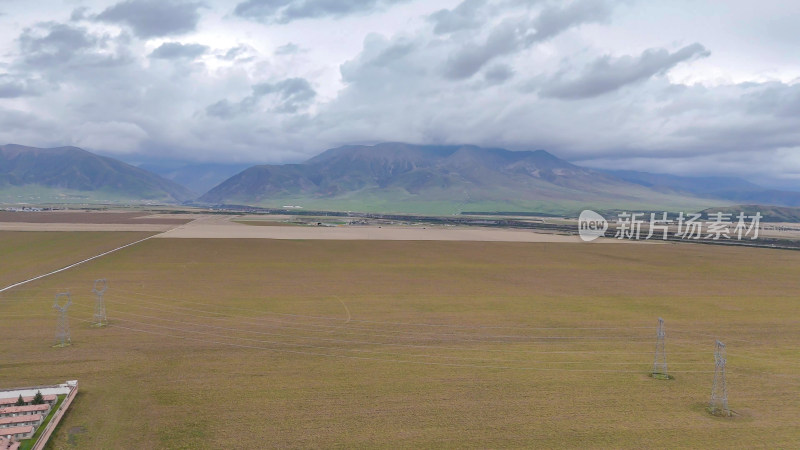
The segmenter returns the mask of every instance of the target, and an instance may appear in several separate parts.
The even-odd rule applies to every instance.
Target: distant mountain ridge
[[[63,190],[71,192],[102,193],[118,198],[153,201],[180,202],[192,199],[194,195],[186,188],[147,171],[114,159],[97,155],[76,147],[39,148],[10,144],[0,146],[0,192],[4,189],[43,189],[51,191]]]
[[[467,211],[574,214],[583,209],[653,211],[692,211],[743,204],[773,205],[780,207],[800,206],[800,192],[767,189],[736,177],[691,177],[631,171],[594,170],[571,164],[543,150],[519,151],[463,145],[442,146],[385,143],[372,146],[352,145],[330,149],[300,164],[251,166],[226,179],[197,200],[205,204],[235,204],[273,207],[296,206],[318,210],[416,213],[446,215]],[[15,203],[79,202],[88,203],[152,201],[170,203],[183,202],[197,197],[186,185],[200,191],[246,166],[229,163],[195,163],[149,160],[138,167],[75,147],[62,147],[46,149],[11,144],[0,146],[0,202]],[[148,167],[184,185],[150,172]]]
[[[152,160],[134,165],[140,168],[146,170],[185,187],[196,193],[195,197],[210,190],[232,176],[252,166],[252,164],[208,163],[188,163],[184,161],[164,161]]]
[[[691,177],[635,171],[619,170],[605,170],[604,172],[623,180],[641,185],[660,192],[688,194],[710,198],[716,198],[739,203],[757,204],[796,207],[800,206],[800,192],[786,191],[766,188],[737,177]]]
[[[372,146],[345,146],[328,150],[300,164],[254,166],[230,178],[201,197],[200,201],[210,203],[232,203],[268,206],[295,205],[317,209],[442,213],[454,214],[464,210],[493,211],[508,211],[573,212],[585,207],[601,208],[625,205],[638,208],[669,206],[708,207],[711,203],[686,195],[664,194],[601,172],[573,165],[543,150],[519,151],[471,146],[429,146],[398,143],[385,143]]]

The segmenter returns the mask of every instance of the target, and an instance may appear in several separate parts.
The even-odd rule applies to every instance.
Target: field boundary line
[[[415,344],[393,343],[347,339],[327,338],[314,336],[286,334],[211,325],[152,316],[117,310],[116,314],[127,315],[199,327],[217,329],[241,333],[272,336],[305,341],[320,341],[354,344],[398,347],[424,349],[431,349],[447,351],[470,351],[497,352],[523,354],[578,354],[650,355],[653,352],[612,352],[590,351],[533,351],[515,350],[477,349],[466,347],[453,347],[424,344]],[[692,354],[705,354],[705,352],[693,352]],[[686,354],[681,351],[676,354]],[[91,309],[88,305],[84,307]],[[126,321],[126,319],[116,319]],[[145,322],[136,322],[143,324]],[[154,324],[149,324],[158,327]]]
[[[53,271],[10,285],[0,289],[0,293],[10,290],[14,288],[61,272],[62,272],[112,253],[137,244],[153,238],[163,233],[159,233],[147,237],[124,245],[77,262]]]

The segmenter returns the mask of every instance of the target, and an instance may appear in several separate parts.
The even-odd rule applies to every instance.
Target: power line
[[[265,318],[250,318],[269,322],[288,323],[304,327],[325,328],[325,330],[302,328],[280,325],[283,328],[317,332],[330,332],[330,328],[354,335],[353,331],[390,333],[390,335],[382,334],[376,334],[375,336],[398,338],[406,339],[417,338],[424,335],[430,338],[435,337],[456,337],[463,341],[511,343],[520,341],[510,341],[501,339],[560,340],[594,339],[601,340],[625,340],[631,343],[645,343],[633,341],[649,339],[642,336],[534,336],[512,335],[487,335],[456,333],[443,333],[395,330],[377,330],[373,328],[351,327],[314,324],[300,324],[279,319]],[[123,298],[154,305],[181,310],[226,317],[230,317],[229,314],[192,308],[183,307],[138,299],[132,299],[125,297]],[[139,307],[147,309],[157,309],[139,305]],[[179,312],[177,314],[192,315]],[[396,335],[411,335],[411,337]],[[479,337],[482,339],[469,339]]]
[[[405,360],[334,354],[275,348],[208,340],[146,330],[138,329],[112,324],[109,326],[113,328],[118,328],[130,331],[158,335],[172,338],[180,340],[187,340],[210,344],[221,345],[233,347],[296,354],[326,357],[396,363],[435,366],[492,369],[521,370],[563,372],[592,372],[615,373],[625,373],[632,374],[641,373],[641,371],[625,370],[591,369],[576,369],[554,368],[530,367],[502,366],[447,363],[424,361]],[[680,373],[712,373],[709,371],[680,371]]]
[[[649,326],[627,327],[535,327],[513,326],[459,325],[404,322],[378,321],[359,319],[345,319],[338,317],[281,313],[256,309],[236,307],[228,305],[217,305],[181,299],[159,296],[121,289],[120,291],[135,295],[158,299],[175,301],[204,306],[221,307],[248,312],[254,312],[263,314],[323,320],[366,323],[387,325],[410,326],[473,329],[510,329],[533,330],[617,330],[640,329],[651,329],[654,327]]]
[[[117,313],[187,325],[242,333],[246,333],[279,337],[285,337],[290,339],[309,340],[320,340],[348,344],[372,345],[445,350],[468,351],[485,351],[480,349],[435,346],[429,345],[400,344],[327,338],[289,335],[250,330],[194,323],[119,311]],[[169,329],[175,331],[208,334],[191,330],[185,330],[126,319],[117,318],[117,320],[143,325]],[[536,361],[544,363],[571,364],[584,364],[589,361]],[[530,352],[520,351],[515,353],[548,354],[591,353],[593,352]],[[611,362],[602,364],[625,365],[641,365],[641,362]],[[243,339],[233,336],[210,334],[214,336],[235,339]],[[286,343],[280,342],[281,345],[301,345]],[[271,341],[257,341],[267,343],[276,343]],[[615,353],[613,354],[627,355],[627,353]],[[359,351],[357,350],[341,349],[348,351]],[[340,348],[334,347],[318,347],[322,348]],[[596,352],[603,354],[608,354],[608,352]],[[463,359],[476,359],[474,358],[459,358]],[[685,363],[691,365],[698,363]]]

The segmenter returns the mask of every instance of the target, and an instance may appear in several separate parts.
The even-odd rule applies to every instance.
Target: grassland
[[[155,201],[165,201],[169,199],[159,198],[155,199],[147,192],[140,194],[126,194],[105,189],[101,189],[90,191],[83,191],[70,189],[54,188],[38,185],[26,185],[22,186],[0,186],[0,203],[21,206],[39,205],[49,203],[62,204],[110,204],[123,205],[151,203]]]
[[[144,238],[154,233],[130,232],[18,232],[2,231],[0,235],[0,288],[15,282],[19,282],[43,273],[58,269],[78,261]]]
[[[0,296],[0,387],[80,380],[81,391],[54,436],[53,448],[472,447],[615,447],[796,448],[800,438],[800,378],[797,283],[800,252],[693,245],[612,245],[525,243],[158,239],[146,242]],[[107,306],[111,327],[90,328],[93,299],[85,294],[73,296],[71,348],[51,349],[55,320],[50,308],[53,293],[64,287],[87,294],[94,278],[108,277]],[[711,416],[703,410],[711,390],[714,338],[723,339],[728,346],[730,405],[738,414],[730,420]],[[648,377],[658,316],[666,319],[668,357],[674,380],[660,381]],[[74,234],[49,237],[51,250],[77,248]],[[14,239],[5,237],[0,248],[3,253]]]

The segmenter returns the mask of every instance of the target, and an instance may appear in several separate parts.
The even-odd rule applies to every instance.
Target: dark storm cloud
[[[748,120],[731,123],[710,123],[689,124],[676,131],[676,135],[684,138],[691,137],[690,144],[683,149],[674,149],[669,152],[671,157],[690,156],[700,154],[708,155],[771,150],[793,147],[800,141],[800,127],[787,121],[761,120],[754,118]]]
[[[150,58],[165,59],[194,59],[206,53],[209,49],[209,47],[198,44],[183,44],[176,42],[167,42],[155,49],[149,56]]]
[[[15,128],[23,129],[28,128],[38,120],[35,115],[15,110],[0,107],[0,121],[4,126],[10,129],[17,129]]]
[[[11,63],[17,72],[28,73],[38,72],[41,76],[57,83],[71,76],[95,74],[97,70],[115,68],[129,64],[134,59],[127,48],[128,38],[123,35],[114,37],[104,34],[96,34],[89,31],[84,27],[52,22],[46,22],[24,29],[17,39],[20,52],[17,60]]]
[[[494,85],[501,84],[512,78],[514,74],[514,70],[509,66],[505,64],[498,64],[491,67],[485,72],[484,76],[486,80],[490,85]]]
[[[533,20],[532,26],[536,33],[527,35],[527,44],[547,40],[565,31],[570,28],[584,24],[602,22],[607,21],[610,17],[613,6],[604,1],[596,0],[575,1],[564,8],[550,6],[546,8]]]
[[[235,104],[225,99],[208,106],[205,111],[207,115],[225,119],[230,119],[237,116],[254,112],[263,99],[270,97],[272,101],[271,111],[283,114],[292,114],[309,105],[316,96],[316,92],[307,80],[302,78],[289,78],[276,83],[261,83],[252,86],[252,94]]]
[[[275,110],[282,113],[294,113],[300,108],[308,105],[315,98],[316,93],[307,80],[303,78],[290,78],[274,84],[265,83],[253,86],[253,97],[260,98],[272,94],[278,98],[278,105]]]
[[[697,42],[672,53],[664,49],[648,49],[637,57],[626,56],[618,58],[613,58],[606,56],[597,59],[591,63],[576,78],[567,78],[567,73],[562,71],[552,79],[545,83],[541,91],[541,96],[565,99],[580,99],[594,97],[617,90],[626,85],[643,81],[657,75],[662,74],[682,62],[696,58],[709,56],[710,52]]]
[[[604,2],[585,0],[572,3],[565,7],[551,6],[546,8],[535,18],[531,20],[526,17],[505,20],[493,28],[486,39],[482,42],[471,41],[463,45],[447,60],[444,70],[445,77],[451,79],[465,79],[474,75],[493,59],[518,52],[534,44],[548,40],[569,29],[583,24],[607,20],[612,8]]]
[[[248,0],[238,4],[233,12],[238,16],[253,20],[270,23],[287,23],[301,19],[332,17],[341,17],[356,14],[364,14],[388,8],[394,4],[405,2],[409,0]]]
[[[19,142],[45,146],[71,144],[104,151],[190,159],[296,162],[327,147],[354,142],[394,140],[421,143],[470,143],[515,149],[546,148],[559,156],[618,168],[635,159],[642,164],[628,168],[669,167],[688,171],[692,166],[717,167],[730,161],[731,172],[800,173],[800,85],[792,52],[797,46],[790,2],[752,10],[742,2],[726,3],[726,13],[707,21],[719,8],[713,1],[690,2],[700,12],[690,17],[680,4],[623,0],[449,0],[446,11],[440,3],[417,0],[402,8],[387,0],[237,0],[233,3],[213,0],[138,0],[70,1],[42,0],[35,11],[21,2],[0,2],[4,11],[0,57],[0,142]],[[338,17],[347,17],[346,39],[335,39],[343,30]],[[253,26],[234,16],[239,15],[271,26]],[[776,9],[785,16],[776,27]],[[685,47],[667,42],[703,43]],[[168,36],[148,43],[141,38]],[[188,31],[191,37],[172,36]]]
[[[419,53],[422,51],[421,42],[399,38],[389,41],[377,34],[372,34],[365,39],[364,49],[358,57],[341,65],[340,70],[343,80],[347,83],[390,89],[395,85],[399,88],[404,83],[410,83],[425,72],[418,67],[422,64],[429,65],[430,56]]]
[[[230,119],[244,112],[239,104],[234,104],[226,99],[224,99],[206,107],[205,111],[207,115],[223,119]]]
[[[800,117],[800,84],[789,85],[777,82],[772,82],[764,84],[764,89],[747,95],[743,98],[747,106],[748,111],[755,114],[771,115],[779,118],[796,117]]]
[[[447,60],[443,74],[450,79],[463,79],[471,77],[490,61],[498,57],[516,52],[522,48],[525,40],[525,35],[528,31],[528,24],[509,20],[500,24],[493,29],[485,41],[481,43],[471,42],[462,46]]]
[[[89,9],[88,7],[78,7],[73,10],[70,16],[70,21],[81,21],[87,19],[87,13]]]
[[[171,0],[128,0],[114,5],[106,9],[94,18],[96,20],[110,23],[123,24],[129,26],[137,36],[145,39],[149,38],[183,34],[195,30],[200,18],[199,9],[204,5],[200,3]]]
[[[89,34],[85,28],[52,22],[48,23],[42,23],[33,28],[26,28],[19,36],[18,40],[23,59],[29,66],[49,66],[62,64],[72,60],[97,44],[97,38]]]
[[[21,77],[15,77],[8,74],[0,74],[0,98],[15,98],[39,95],[43,93],[43,87],[41,83]]]
[[[49,140],[52,136],[55,125],[44,120],[38,115],[17,110],[4,108],[0,105],[0,124],[2,124],[1,132],[5,132],[9,135],[18,136],[22,139],[31,139],[36,138],[44,140]],[[5,142],[12,142],[8,138]]]
[[[485,17],[481,16],[480,11],[486,4],[486,0],[465,0],[452,10],[443,9],[431,14],[427,19],[434,24],[434,34],[444,34],[469,29],[473,29],[478,28],[484,24]]]

